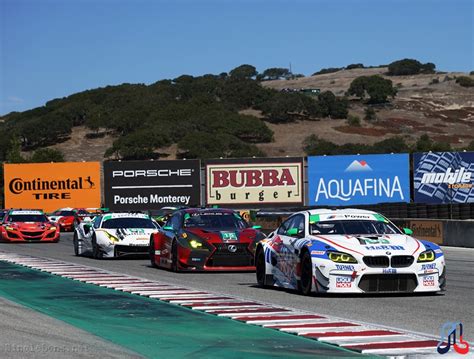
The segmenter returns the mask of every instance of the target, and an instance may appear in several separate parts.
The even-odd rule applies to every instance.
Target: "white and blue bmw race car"
[[[306,295],[312,292],[321,293],[389,293],[436,292],[444,290],[446,285],[445,258],[439,246],[431,242],[411,237],[412,231],[408,229],[401,230],[381,214],[370,211],[354,209],[331,210],[327,209],[317,209],[294,213],[265,239],[258,243],[255,257],[257,281],[260,286],[274,286],[297,290]]]
[[[138,213],[109,213],[96,216],[92,221],[82,221],[75,229],[73,241],[74,247],[75,256],[90,255],[97,259],[139,254],[148,255],[151,234],[157,231],[159,226],[149,215]]]

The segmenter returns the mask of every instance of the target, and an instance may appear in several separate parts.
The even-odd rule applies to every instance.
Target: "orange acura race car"
[[[50,222],[49,220],[43,212],[38,210],[10,210],[4,218],[1,226],[0,227],[0,240],[3,242],[58,242],[60,236],[59,227]]]

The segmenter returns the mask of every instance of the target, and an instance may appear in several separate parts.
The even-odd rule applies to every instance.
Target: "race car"
[[[176,210],[181,209],[177,207],[162,207],[161,209],[155,210],[149,210],[148,213],[156,222],[162,226],[165,224],[168,219]]]
[[[5,216],[0,227],[0,240],[4,242],[58,242],[60,237],[59,227],[50,222],[46,215],[42,211],[36,210],[10,210]]]
[[[168,220],[163,228],[150,237],[150,259],[152,265],[177,271],[229,271],[233,270],[244,271],[254,271],[254,253],[257,242],[264,238],[258,226],[251,227],[237,212],[229,209],[205,209],[189,208],[176,211]]]
[[[256,250],[256,275],[259,286],[273,286],[297,290],[306,296],[312,292],[321,293],[389,293],[433,292],[444,291],[446,284],[445,258],[439,246],[428,241],[416,239],[411,236],[413,232],[406,228],[401,230],[384,216],[372,211],[353,209],[332,210],[328,209],[317,209],[294,213],[264,240],[259,243]]]
[[[56,223],[59,227],[61,231],[72,231],[78,222],[77,217],[77,211],[73,208],[63,208],[55,211],[50,215],[48,215],[49,220]]]
[[[76,256],[89,255],[96,259],[116,257],[130,255],[147,255],[149,251],[148,245],[151,234],[157,231],[160,226],[146,214],[136,213],[107,213],[98,215],[91,221],[82,221],[75,229],[73,239],[74,251]]]

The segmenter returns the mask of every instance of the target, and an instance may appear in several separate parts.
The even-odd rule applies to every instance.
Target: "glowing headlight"
[[[53,226],[49,228],[51,229],[50,230],[54,231],[55,230],[58,228]]]
[[[14,229],[14,228],[9,226],[6,226],[5,229],[9,231],[15,230]]]
[[[104,231],[104,232],[110,241],[115,242],[119,242],[119,239],[116,237],[112,235],[106,231]]]
[[[422,252],[419,256],[417,262],[430,262],[434,260],[435,258],[435,254],[433,250],[429,250]]]
[[[340,252],[329,252],[329,254],[328,255],[330,260],[337,263],[357,263],[357,260],[351,255],[346,253]]]
[[[191,240],[189,243],[191,247],[195,249],[202,248],[202,243],[195,240]]]

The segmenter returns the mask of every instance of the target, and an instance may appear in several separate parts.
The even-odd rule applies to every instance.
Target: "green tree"
[[[403,59],[399,60],[393,62],[388,65],[388,75],[394,76],[407,75],[415,75],[421,73],[435,73],[435,64],[431,63],[427,63],[423,64],[417,60],[413,59]]]
[[[385,79],[378,75],[373,75],[371,76],[360,76],[353,80],[347,92],[349,95],[353,95],[363,99],[365,98],[366,94],[370,97],[368,102],[374,104],[387,102],[388,96],[395,97],[397,89],[393,87],[391,80]]]
[[[64,162],[64,157],[61,151],[57,150],[58,149],[46,148],[42,148],[35,151],[30,159],[30,162],[37,163],[58,162]]]
[[[258,75],[256,68],[254,66],[246,64],[244,64],[235,68],[229,72],[229,73],[232,78],[239,79],[250,79]]]
[[[291,76],[291,72],[286,68],[269,68],[264,71],[262,75],[263,76],[262,80],[275,80],[283,78],[288,78],[286,77]]]

